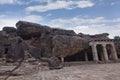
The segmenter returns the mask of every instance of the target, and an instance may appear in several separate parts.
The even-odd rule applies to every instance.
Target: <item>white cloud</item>
[[[59,19],[55,19],[49,22],[48,24],[51,26],[56,27],[63,28],[71,30],[73,30],[77,33],[81,33],[81,32],[85,34],[90,34],[94,35],[92,34],[106,33],[106,32],[109,33],[111,38],[112,38],[117,35],[120,35],[120,26],[119,21],[120,23],[120,18],[110,19],[112,20],[107,19],[103,17],[89,18],[84,18],[76,17],[72,17],[74,18],[65,19],[61,18]]]
[[[98,23],[107,22],[109,20],[107,20],[103,17],[99,17],[92,19],[88,19],[84,20],[84,22],[91,23]]]
[[[84,18],[76,17],[72,17],[74,18],[64,19],[56,19],[49,21],[47,21],[49,22],[45,24],[52,27],[57,27],[65,29],[73,30],[77,33],[81,33],[81,32],[85,34],[97,34],[106,32],[109,33],[111,38],[115,36],[119,36],[118,35],[120,36],[120,18],[110,19],[112,20],[107,19],[103,17],[89,18]],[[2,29],[2,27],[7,26],[15,26],[15,25],[18,20],[22,20],[38,23],[43,24],[42,21],[46,21],[46,19],[38,15],[29,15],[27,16],[14,19],[15,18],[10,19],[5,16],[6,15],[1,15],[0,18],[0,29]],[[110,25],[111,24],[113,25]]]
[[[78,17],[74,17],[72,18],[66,19],[58,18],[60,19],[55,19],[51,21],[51,24],[55,24],[58,23],[56,24],[67,25],[65,24],[69,25],[68,24],[73,26],[77,25],[88,24],[95,24],[102,23],[109,22],[109,20],[107,20],[103,17],[98,17],[90,19],[92,18],[82,18]]]
[[[38,2],[42,3],[46,2],[49,3],[53,1],[54,0],[31,0],[31,2]]]
[[[78,3],[76,2],[77,3],[79,8],[83,8],[95,6],[93,5],[95,4],[90,1],[79,1]]]
[[[116,18],[118,19],[114,19],[113,22],[120,22],[120,18]]]
[[[0,0],[0,4],[12,4],[17,0]]]
[[[1,18],[5,17],[5,15],[0,15],[0,19]]]
[[[19,20],[15,19],[10,19],[4,18],[0,18],[0,29],[1,31],[3,27],[6,26],[13,26],[14,27],[16,22]]]
[[[110,5],[114,5],[116,4],[112,2]]]
[[[89,0],[83,1],[70,1],[72,0],[68,1],[62,0],[58,0],[55,2],[49,1],[47,5],[42,5],[30,6],[25,9],[27,13],[28,12],[34,12],[32,11],[40,12],[44,12],[50,10],[63,9],[67,9],[68,10],[76,8],[85,8],[94,6],[94,3]]]
[[[52,14],[48,14],[45,16],[52,16]]]
[[[109,33],[110,34],[109,37],[112,38],[115,36],[120,36],[119,32],[120,34],[120,23],[118,27],[118,25],[110,26],[104,24],[100,24],[98,25],[85,25],[87,26],[83,25],[85,26],[79,25],[81,26],[72,27],[66,28],[68,29],[72,30],[71,29],[75,31],[77,33],[91,34],[91,35],[103,33]]]
[[[24,4],[28,4],[32,1],[25,2],[27,1],[17,0],[0,0],[0,5],[7,4],[19,4],[20,5]]]
[[[43,20],[43,18],[41,16],[37,15],[29,15],[24,17],[14,18],[10,19],[12,18],[7,18],[7,16],[3,15],[5,16],[1,16],[0,19],[0,30],[5,26],[10,26],[15,27],[16,22],[20,21],[18,20],[22,20],[26,21],[40,23],[38,22]]]
[[[33,22],[38,22],[43,20],[43,17],[42,16],[34,15],[27,15],[29,16],[25,16],[22,20]]]

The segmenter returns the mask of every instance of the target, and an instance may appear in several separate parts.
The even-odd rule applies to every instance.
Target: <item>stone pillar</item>
[[[103,52],[100,53],[101,59],[103,61],[104,61],[104,57]]]
[[[94,61],[98,61],[98,56],[96,46],[96,44],[94,44],[92,45],[93,57]]]
[[[88,56],[86,51],[85,54],[85,61],[88,61]]]
[[[61,63],[64,63],[64,57],[61,57]]]
[[[103,49],[103,53],[105,60],[105,61],[109,61],[108,56],[108,54],[106,48],[106,44],[102,44]]]
[[[117,52],[116,51],[114,43],[112,45],[112,50],[113,58],[116,60],[118,60]]]

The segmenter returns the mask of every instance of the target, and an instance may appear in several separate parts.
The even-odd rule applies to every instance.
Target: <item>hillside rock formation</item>
[[[102,40],[103,39],[109,39],[108,35],[109,37],[109,34],[107,33],[105,33],[92,35],[80,33],[79,32],[78,36],[86,39],[90,41],[96,39]]]
[[[24,56],[24,52],[27,50],[33,57],[38,58],[40,59],[44,57],[45,58],[58,57],[65,57],[73,55],[81,51],[86,50],[88,49],[89,45],[89,41],[93,39],[109,39],[108,36],[109,34],[107,33],[92,35],[81,34],[83,33],[76,34],[73,30],[68,30],[56,28],[52,28],[48,26],[38,24],[24,21],[18,21],[16,24],[16,28],[12,27],[4,27],[2,31],[0,31],[0,54],[2,58],[3,54],[9,55],[15,59],[13,60],[16,60]],[[53,59],[55,58],[51,58]]]
[[[73,30],[66,30],[55,28],[51,28],[47,26],[43,26],[38,24],[28,22],[20,21],[16,24],[17,30],[19,32],[17,32],[19,36],[23,38],[25,40],[29,40],[30,43],[28,44],[34,46],[42,50],[40,52],[39,50],[39,55],[40,53],[42,57],[50,57],[55,56],[59,57],[62,56],[66,57],[66,56],[75,54],[76,53],[81,50],[87,49],[88,47],[88,41],[83,38],[82,38],[78,36],[77,35]]]

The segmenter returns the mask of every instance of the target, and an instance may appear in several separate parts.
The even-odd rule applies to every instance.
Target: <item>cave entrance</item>
[[[2,58],[2,54],[3,56],[1,49],[0,51],[0,58]]]
[[[10,63],[8,62],[13,62],[15,57],[12,51],[11,46],[12,45],[5,45],[4,48],[4,52],[3,57],[7,58],[6,59],[6,63],[7,62]]]
[[[117,54],[118,58],[120,58],[120,54]]]
[[[101,62],[102,61],[104,60],[103,52],[103,48],[101,44],[99,44],[95,47],[97,48],[98,58]]]
[[[93,61],[93,57],[92,48],[90,45],[87,51],[88,61]]]
[[[8,48],[5,48],[5,50],[4,54],[8,54]]]
[[[64,58],[65,62],[69,62],[80,61],[85,61],[85,56],[84,51],[80,51],[75,54],[70,56],[68,56]]]

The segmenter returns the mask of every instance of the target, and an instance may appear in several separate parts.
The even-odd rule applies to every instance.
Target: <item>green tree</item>
[[[115,44],[117,53],[118,53],[118,57],[120,58],[120,36],[115,36],[114,39]]]

